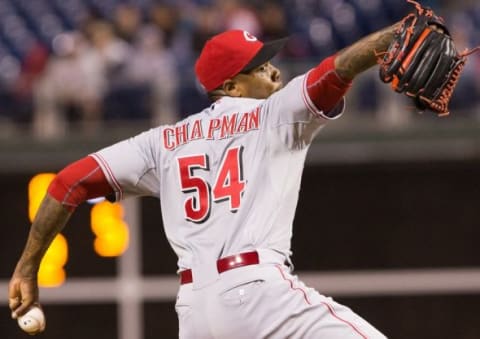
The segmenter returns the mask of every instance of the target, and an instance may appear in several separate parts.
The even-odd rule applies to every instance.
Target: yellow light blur
[[[66,277],[66,273],[63,267],[64,267],[68,259],[68,246],[66,238],[62,235],[58,234],[50,246],[42,259],[38,274],[38,284],[42,287],[57,287],[64,283]],[[28,208],[28,212],[30,221],[33,222],[37,212],[50,184],[57,174],[52,173],[42,173],[33,177],[30,181],[28,187],[28,199],[29,203]]]
[[[42,173],[33,177],[30,181],[28,187],[29,211],[29,218],[31,222],[32,222],[45,195],[48,187],[52,180],[55,178],[56,174],[52,173]]]
[[[66,274],[63,268],[68,259],[68,246],[66,238],[62,234],[58,234],[52,243],[44,256],[40,265],[38,276],[38,282],[41,287],[55,287],[64,283],[66,276]]]
[[[60,266],[64,266],[68,259],[68,246],[66,238],[62,234],[58,234],[53,241],[50,246],[43,258],[42,261],[43,262]]]
[[[41,265],[38,275],[38,285],[41,287],[56,287],[60,286],[65,282],[66,278],[66,274],[65,270],[61,267],[54,265]]]
[[[99,256],[106,257],[114,257],[122,255],[128,247],[129,239],[129,233],[128,226],[123,219],[124,213],[123,206],[118,203],[111,203],[107,201],[103,201],[93,206],[91,213],[91,227],[93,232],[96,236],[94,243],[94,249]]]

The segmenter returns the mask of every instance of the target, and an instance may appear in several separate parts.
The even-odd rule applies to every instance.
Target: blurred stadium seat
[[[280,0],[272,2],[283,6],[287,24],[286,32],[291,36],[290,50],[285,53],[285,61],[316,62],[321,58],[331,54],[371,32],[399,20],[412,8],[406,1],[394,0]],[[126,3],[138,7],[142,14],[142,20],[146,23],[149,18],[149,10],[156,1],[151,0],[0,0],[0,81],[4,89],[9,84],[13,84],[21,72],[22,63],[32,49],[40,44],[50,50],[53,39],[59,34],[65,31],[79,30],[92,13],[105,19],[113,21],[116,6]],[[211,0],[187,0],[183,1],[164,1],[160,3],[180,8],[181,18],[176,29],[180,30],[181,41],[171,48],[174,53],[182,53],[177,58],[181,84],[178,95],[179,107],[189,112],[179,112],[180,116],[192,112],[205,103],[204,97],[198,95],[193,79],[182,79],[192,76],[186,69],[192,68],[196,53],[191,42],[195,35],[196,23],[193,13],[198,9],[212,7],[216,3]],[[465,15],[471,23],[467,32],[470,45],[480,45],[480,3],[465,9]],[[246,2],[260,10],[263,1],[247,0]],[[117,115],[110,109],[107,118],[113,118]],[[120,113],[116,116],[131,118],[131,114]],[[109,97],[107,102],[112,109],[116,106]],[[144,100],[144,93],[137,95],[137,100]],[[134,99],[135,93],[122,97]],[[2,89],[2,98],[9,95]],[[143,111],[138,117],[145,116]],[[185,97],[190,99],[187,104]],[[5,101],[0,98],[0,104]],[[170,38],[172,32],[168,32]]]
[[[285,0],[280,2],[288,9],[287,14],[289,18],[289,31],[303,34],[317,48],[324,45],[330,48],[337,44],[344,45],[371,31],[381,28],[402,17],[410,9],[410,5],[405,1],[391,0]],[[1,0],[0,5],[0,15],[1,29],[0,40],[6,41],[6,46],[11,49],[10,53],[17,56],[22,57],[25,51],[36,39],[48,45],[53,37],[63,30],[71,30],[79,27],[88,15],[89,10],[95,10],[107,19],[111,19],[116,6],[126,2],[147,11],[153,0],[34,0]],[[476,5],[470,13],[474,19],[476,29],[480,30],[480,5]],[[211,1],[192,1],[194,5],[209,5]],[[326,29],[325,37],[318,37],[318,30],[322,27]],[[185,0],[182,4],[190,2]]]

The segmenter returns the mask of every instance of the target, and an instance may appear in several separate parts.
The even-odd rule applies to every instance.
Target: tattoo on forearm
[[[367,36],[350,46],[342,50],[337,54],[336,61],[336,69],[338,74],[342,77],[348,79],[353,79],[355,76],[373,66],[377,63],[377,57],[376,53],[380,53],[386,51],[390,44],[393,38],[395,30],[397,29],[399,24],[398,23]]]
[[[51,243],[57,234],[63,229],[71,214],[58,202],[54,199],[47,196],[43,201],[38,213],[31,227],[28,239],[20,261],[21,265],[20,267],[23,273],[28,274],[32,274],[40,264],[42,258]]]

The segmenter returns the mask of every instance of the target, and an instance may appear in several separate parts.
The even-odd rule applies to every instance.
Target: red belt
[[[252,251],[226,257],[217,260],[217,269],[218,273],[222,273],[229,270],[240,267],[250,265],[259,264],[259,257],[258,252]],[[180,284],[187,284],[193,282],[192,270],[190,269],[179,272],[180,278]]]

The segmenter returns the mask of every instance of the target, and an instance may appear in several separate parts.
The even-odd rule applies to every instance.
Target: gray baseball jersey
[[[317,110],[307,94],[304,75],[292,80],[282,89],[264,100],[224,97],[201,112],[172,125],[157,127],[130,139],[106,148],[92,155],[100,164],[118,199],[128,195],[148,195],[160,198],[165,233],[178,258],[179,271],[191,269],[194,282],[180,286],[176,306],[180,327],[180,338],[343,338],[384,338],[377,330],[349,309],[307,287],[292,274],[284,263],[289,259],[293,220],[297,203],[306,153],[315,135],[328,120],[337,118],[344,109],[344,99],[328,115]],[[215,263],[220,258],[252,250],[259,252],[260,265],[244,266],[219,274]]]
[[[254,249],[271,249],[289,256],[293,220],[298,198],[301,176],[308,147],[318,130],[329,118],[315,109],[305,91],[305,75],[293,80],[284,88],[265,100],[224,97],[198,114],[192,115],[172,126],[160,126],[127,140],[101,150],[93,155],[100,164],[110,183],[116,190],[117,199],[130,195],[147,195],[159,197],[166,235],[178,258],[179,270],[194,267],[202,262],[214,262],[221,257]],[[330,116],[337,117],[343,108],[343,101],[336,113]]]

